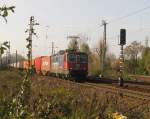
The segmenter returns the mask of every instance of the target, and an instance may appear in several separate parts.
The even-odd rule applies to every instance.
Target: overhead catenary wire
[[[150,6],[148,6],[143,8],[142,8],[128,14],[114,19],[107,22],[107,24],[111,24],[112,23],[117,22],[124,19],[135,15],[144,11],[148,9],[150,9]],[[145,28],[140,28],[140,29],[133,31],[127,33],[137,33],[139,31],[143,31],[144,29]],[[118,35],[116,35],[112,37],[108,37],[108,39],[117,38],[118,38]],[[99,26],[102,27],[102,26],[103,25]]]
[[[150,6],[149,6],[142,8],[135,11],[127,14],[123,16],[121,16],[117,18],[111,20],[107,22],[107,24],[111,24],[112,23],[117,22],[124,19],[135,15],[148,9],[150,9]],[[102,27],[102,25],[99,26]]]
[[[148,6],[143,8],[142,8],[128,14],[117,18],[112,20],[107,23],[111,24],[110,23],[116,22],[120,20],[122,20],[129,17],[133,16],[144,11],[148,9],[150,9],[150,6]]]

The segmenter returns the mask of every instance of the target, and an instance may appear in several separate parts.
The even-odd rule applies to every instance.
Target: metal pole
[[[28,47],[28,57],[29,67],[29,71],[31,71],[32,67],[32,35],[36,35],[36,32],[35,34],[33,26],[38,25],[39,25],[39,23],[35,23],[34,16],[31,16],[30,19],[29,25],[29,29],[26,30],[26,32],[29,32],[29,38],[28,36],[27,40],[29,43],[27,49]]]
[[[17,49],[16,51],[16,69],[17,67]]]
[[[31,47],[29,49],[29,53],[30,51],[29,56],[29,68],[31,68],[32,62],[32,37],[33,29],[33,25],[34,17],[32,15],[30,18],[30,25],[29,38],[29,42],[31,42]]]
[[[123,46],[124,45],[120,44],[121,48],[120,46],[120,57],[119,59],[120,61],[119,60],[120,68],[119,74],[120,72],[119,76],[120,74],[118,81],[119,79],[119,86],[121,86],[121,88],[124,84],[123,76],[124,66],[124,59],[123,50]]]
[[[6,68],[8,64],[7,52],[6,53]]]
[[[52,56],[54,53],[54,42],[52,42]]]
[[[103,39],[103,43],[102,46],[103,44],[102,49],[101,64],[101,73],[102,77],[105,69],[105,64],[106,50],[106,26],[107,24],[105,20],[103,20],[102,23],[103,27],[104,26]]]
[[[8,60],[8,64],[12,63],[11,62],[11,58],[10,47],[10,40],[9,43],[9,47]]]

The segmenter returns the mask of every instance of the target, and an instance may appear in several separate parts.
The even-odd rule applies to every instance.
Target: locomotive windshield
[[[69,62],[73,62],[72,63],[76,62],[76,55],[74,54],[69,54],[68,57]]]
[[[88,61],[87,55],[83,54],[76,54],[78,55],[74,54],[69,54],[68,57],[68,61],[74,63],[76,62],[81,63],[87,63]]]
[[[81,54],[80,57],[80,62],[83,63],[87,63],[87,56],[83,54]]]

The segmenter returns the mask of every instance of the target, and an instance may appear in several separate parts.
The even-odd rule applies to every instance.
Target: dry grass
[[[0,71],[0,74],[5,74],[0,76],[0,85],[6,85],[2,87],[4,88],[0,88],[0,92],[3,92],[1,96],[0,107],[0,118],[12,118],[12,114],[16,118],[24,118],[47,119],[111,119],[111,114],[117,111],[125,112],[124,114],[129,116],[132,119],[147,119],[149,113],[145,106],[145,110],[138,109],[132,112],[126,112],[130,103],[125,99],[112,94],[101,91],[99,91],[74,84],[69,81],[54,79],[56,78],[34,76],[30,77],[30,81],[26,79],[26,82],[22,80],[24,73],[17,71]],[[11,101],[16,98],[16,102]],[[21,86],[23,89],[23,93],[20,93],[22,90]],[[17,114],[15,110],[18,110]],[[7,112],[11,112],[11,116],[9,113]],[[143,116],[148,114],[146,117]]]

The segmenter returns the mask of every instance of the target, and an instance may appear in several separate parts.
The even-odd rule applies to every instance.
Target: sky
[[[118,36],[121,28],[125,28],[127,31],[127,45],[136,40],[144,44],[145,42],[145,37],[148,36],[150,37],[150,8],[126,18],[122,19],[119,19],[120,17],[125,16],[143,8],[150,6],[150,0],[1,0],[0,5],[1,6],[5,5],[9,6],[13,5],[16,6],[14,14],[10,13],[8,17],[8,23],[6,24],[3,18],[0,18],[0,42],[7,41],[11,41],[11,52],[14,53],[16,49],[22,55],[26,56],[27,52],[26,45],[27,44],[26,39],[29,35],[24,31],[28,28],[29,20],[30,16],[34,16],[36,21],[41,25],[35,27],[38,38],[33,37],[33,57],[44,55],[51,55],[51,42],[55,42],[56,51],[66,49],[68,44],[69,40],[67,40],[67,36],[72,35],[76,35],[81,34],[88,37],[88,41],[87,41],[92,49],[97,47],[98,41],[100,39],[103,37],[103,33],[102,20],[106,20],[108,22],[107,29],[107,41],[109,48],[109,52],[113,53],[117,56],[119,56],[119,51],[120,47],[118,44]],[[46,33],[48,37],[46,39]]]

